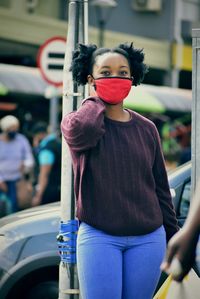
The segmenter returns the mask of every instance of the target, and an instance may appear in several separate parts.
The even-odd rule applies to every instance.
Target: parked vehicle
[[[26,299],[58,299],[58,272],[60,259],[57,248],[56,237],[59,231],[60,215],[60,202],[41,206],[25,210],[0,219],[0,299],[11,299],[15,298]],[[169,173],[169,182],[179,223],[182,226],[187,216],[190,200],[191,172],[191,164],[190,162]]]

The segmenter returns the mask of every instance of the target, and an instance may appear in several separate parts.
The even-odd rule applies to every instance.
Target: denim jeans
[[[77,245],[77,263],[81,297],[83,299],[151,299],[153,295],[160,277],[160,265],[164,257],[166,249],[166,235],[163,226],[151,233],[145,235],[135,236],[115,236],[109,235],[104,232],[94,228],[85,223],[81,223],[78,234]]]

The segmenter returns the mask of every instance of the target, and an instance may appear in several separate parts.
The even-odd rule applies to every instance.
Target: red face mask
[[[111,104],[117,104],[121,102],[126,98],[130,91],[132,84],[132,79],[128,78],[118,77],[100,77],[102,78],[95,79],[95,89],[98,96],[105,102]]]

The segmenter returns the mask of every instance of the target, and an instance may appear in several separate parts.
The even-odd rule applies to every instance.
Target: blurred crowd
[[[50,133],[48,124],[42,121],[33,124],[25,134],[20,133],[20,124],[19,119],[12,115],[8,115],[0,119],[0,217],[27,208],[53,202],[60,200],[61,172],[61,143],[60,134]],[[165,121],[159,129],[167,169],[170,170],[190,160],[191,158],[191,126],[190,121],[185,122],[182,119],[173,121]]]
[[[162,145],[163,153],[165,158],[166,164],[166,169],[170,170],[191,160],[191,121],[190,116],[185,117],[173,120],[169,120],[164,123],[160,131]]]
[[[26,136],[20,132],[20,124],[19,119],[12,115],[8,115],[0,119],[0,127],[1,131],[0,136],[0,217],[34,206],[55,202],[60,200],[61,161],[61,143],[60,136],[54,133],[49,132],[48,124],[42,121],[40,121],[33,125],[29,133],[29,137],[31,136],[31,140]]]

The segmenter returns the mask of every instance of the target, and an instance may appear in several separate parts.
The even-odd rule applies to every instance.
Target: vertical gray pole
[[[56,133],[58,129],[58,110],[59,98],[57,96],[53,96],[50,100],[50,114],[49,119],[50,117],[50,125],[51,131],[52,133]]]
[[[62,116],[72,111],[77,109],[78,101],[78,96],[84,97],[78,90],[77,86],[72,79],[72,74],[69,70],[71,63],[73,50],[76,48],[78,42],[87,43],[88,29],[88,1],[84,0],[69,0],[68,21],[68,27],[66,47],[63,74],[63,95]],[[61,221],[66,222],[71,219],[75,219],[75,201],[73,187],[73,175],[70,152],[63,138],[62,139],[62,158],[61,191]],[[78,281],[76,266],[70,266],[67,270],[65,265],[61,262],[59,268],[59,299],[74,299],[79,298]]]
[[[84,43],[87,44],[88,44],[88,0],[84,0],[84,5],[83,3],[84,7]]]
[[[104,40],[105,26],[105,21],[103,20],[99,20],[99,47],[103,47],[104,45]]]
[[[53,86],[54,85],[49,85],[45,90],[45,96],[48,100],[49,98],[49,115],[50,133],[58,133],[59,126],[58,119],[58,115],[59,97],[60,93],[57,87]]]
[[[83,25],[84,37],[83,42],[84,44],[88,44],[88,35],[89,37],[88,30],[88,0],[84,0],[83,3]],[[88,97],[89,93],[89,87],[87,84],[84,89],[84,98]]]
[[[193,50],[193,60],[192,81],[192,192],[194,193],[197,183],[200,178],[200,28],[198,29],[194,29],[192,30]]]
[[[70,73],[69,70],[71,63],[72,57],[72,53],[76,46],[78,42],[79,18],[79,1],[75,0],[69,1],[68,20],[68,27],[66,47],[65,54],[63,74],[63,95],[62,114],[63,116],[68,113],[76,109],[77,95],[77,86],[73,83],[71,71]],[[73,180],[73,176],[70,153],[66,143],[62,137],[62,158],[61,181],[61,221],[66,222],[69,220],[74,218],[74,203]],[[66,265],[61,262],[59,268],[59,299],[67,299],[76,298],[70,294],[71,290],[74,283],[74,272],[71,268],[67,271]]]
[[[175,4],[174,19],[174,40],[176,43],[176,60],[175,58],[176,64],[171,73],[171,86],[176,88],[179,87],[179,82],[180,72],[182,64],[183,56],[183,40],[181,36],[181,20],[183,12],[182,11],[182,0],[175,0],[174,6]]]
[[[80,2],[79,15],[79,42],[84,44],[88,44],[88,0],[84,0]],[[88,86],[83,86],[85,87],[79,87],[79,89],[82,93],[82,98],[79,99],[81,100],[88,96]],[[78,106],[80,105],[80,101],[77,102]]]

